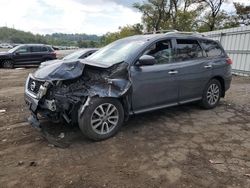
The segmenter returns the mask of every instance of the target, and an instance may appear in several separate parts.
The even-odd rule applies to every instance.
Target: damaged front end
[[[74,62],[58,62],[39,69],[34,73],[29,75],[26,82],[25,91],[25,100],[32,114],[29,118],[29,122],[35,127],[39,128],[40,124],[38,119],[38,115],[45,117],[53,121],[59,121],[63,120],[70,124],[74,124],[78,123],[78,117],[84,113],[84,109],[89,105],[92,97],[106,97],[119,98],[124,105],[125,111],[130,109],[129,95],[131,86],[128,73],[128,63],[123,62],[107,67],[101,64],[95,64],[92,62],[82,61],[76,61]]]

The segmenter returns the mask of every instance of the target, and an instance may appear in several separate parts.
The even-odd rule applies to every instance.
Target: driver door
[[[143,55],[150,55],[156,58],[156,64],[152,65],[140,65],[136,64],[132,66],[130,71],[131,75],[133,91],[132,98],[132,105],[134,113],[138,113],[143,112],[174,105],[178,104],[178,83],[176,77],[178,73],[176,70],[176,64],[172,62],[173,51],[172,44],[172,40],[163,40],[155,43],[147,49],[145,51]]]
[[[30,59],[31,54],[30,49],[30,47],[28,46],[23,46],[21,47],[15,51],[14,59],[17,64],[23,64],[27,63]]]

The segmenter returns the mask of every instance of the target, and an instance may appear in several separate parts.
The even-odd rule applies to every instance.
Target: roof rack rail
[[[164,34],[170,32],[179,32],[176,30],[159,30],[157,31],[147,32],[143,33],[144,35],[151,34]]]
[[[196,36],[200,36],[204,37],[205,35],[198,32],[190,32],[180,31],[177,31],[173,32],[168,32],[164,34],[174,34],[172,33],[177,34],[190,35]]]
[[[198,32],[189,32],[174,30],[160,30],[156,31],[143,33],[144,35],[153,34],[167,34],[165,35],[170,34],[180,34],[187,35],[200,36],[204,37],[205,35]]]

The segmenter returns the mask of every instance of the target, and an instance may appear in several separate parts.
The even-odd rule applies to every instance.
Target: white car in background
[[[56,63],[61,63],[67,61],[82,59],[84,59],[99,50],[98,48],[88,48],[84,49],[78,50],[66,56],[62,59],[61,59],[46,61],[40,64],[39,68],[43,68],[42,67]]]
[[[5,43],[1,43],[3,44],[0,44],[0,48],[4,48],[9,49],[13,48],[13,46],[9,44]]]

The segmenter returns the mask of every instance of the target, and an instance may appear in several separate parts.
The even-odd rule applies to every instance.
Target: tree
[[[169,29],[174,29],[182,31],[188,31],[193,30],[194,24],[193,25],[194,19],[195,21],[198,15],[199,15],[200,7],[197,3],[197,0],[149,0],[146,2],[141,3],[143,4],[137,3],[136,2],[133,6],[137,9],[143,14],[142,19],[147,31],[153,31]],[[197,5],[190,8],[192,4],[196,4]]]
[[[250,5],[246,6],[243,4],[234,2],[234,6],[236,10],[236,13],[239,19],[240,24],[247,25],[245,26],[250,25]]]
[[[147,31],[154,30],[156,31],[160,29],[162,25],[164,20],[166,20],[165,21],[169,19],[169,15],[170,14],[166,13],[170,11],[170,6],[169,6],[170,0],[148,0],[148,2],[145,2],[141,4],[139,3],[135,3],[134,2],[133,7],[139,10],[143,14],[142,19],[142,20],[146,26]],[[166,7],[169,7],[169,9],[167,10],[166,11]]]
[[[209,31],[214,31],[212,30],[216,29],[216,24],[217,24],[219,19],[218,18],[222,16],[220,13],[221,7],[224,2],[226,2],[226,0],[200,0],[196,1],[204,5],[204,7],[209,9],[205,14],[203,18],[199,21],[206,25],[207,25]],[[204,26],[205,25],[201,26],[204,27]]]
[[[137,24],[133,25],[128,25],[123,27],[119,27],[119,31],[117,32],[112,32],[114,33],[109,32],[102,36],[101,41],[101,45],[105,45],[110,43],[116,40],[126,37],[135,35],[142,34],[143,26],[140,24]]]

